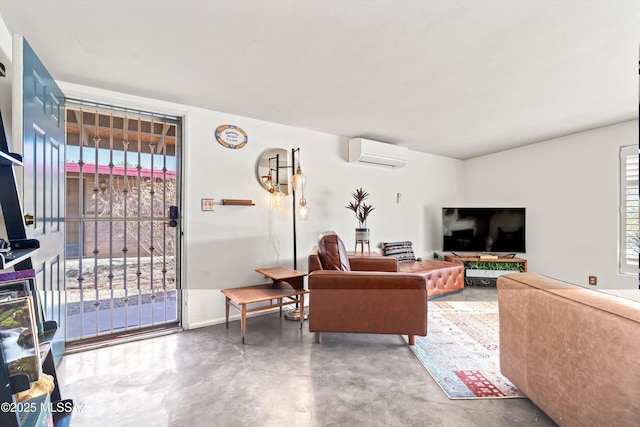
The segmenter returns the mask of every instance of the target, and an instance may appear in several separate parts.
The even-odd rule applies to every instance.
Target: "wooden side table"
[[[228,329],[230,306],[241,314],[241,329],[242,343],[245,344],[246,322],[246,313],[262,311],[277,307],[280,307],[280,316],[282,316],[282,306],[294,304],[304,307],[304,295],[309,292],[303,288],[303,278],[306,273],[282,267],[258,269],[256,271],[272,279],[274,283],[225,289],[221,290],[225,297],[226,326]],[[263,305],[253,308],[247,308],[247,304],[269,301],[268,305]],[[303,326],[304,317],[300,316],[300,330]]]
[[[268,268],[256,269],[256,271],[262,274],[266,277],[272,279],[274,283],[281,281],[285,281],[293,287],[297,289],[304,289],[304,283],[303,279],[306,273],[297,270],[284,267],[272,267]],[[304,304],[300,305],[296,304],[295,309],[289,310],[289,312],[285,314],[285,319],[295,321],[299,321],[301,316],[305,318],[303,320],[308,318],[308,313],[304,311]]]
[[[272,267],[268,268],[261,268],[254,270],[268,278],[272,279],[274,283],[284,281],[290,284],[293,288],[300,289],[304,289],[303,277],[306,276],[306,273],[297,270],[291,269],[284,267]]]

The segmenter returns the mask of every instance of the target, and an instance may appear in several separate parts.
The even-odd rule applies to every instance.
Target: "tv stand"
[[[490,259],[484,259],[479,255],[470,256],[448,255],[444,257],[445,261],[453,262],[463,264],[465,271],[465,286],[471,286],[475,285],[479,286],[494,285],[498,277],[503,274],[521,272],[527,272],[527,260],[522,258],[518,258],[513,254],[502,256]]]

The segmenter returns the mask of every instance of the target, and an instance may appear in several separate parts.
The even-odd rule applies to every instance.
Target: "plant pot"
[[[370,240],[370,229],[368,228],[356,228],[355,231],[355,238],[356,242],[364,241],[369,242]]]

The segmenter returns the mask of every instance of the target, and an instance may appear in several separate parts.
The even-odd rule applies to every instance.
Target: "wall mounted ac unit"
[[[405,166],[408,159],[408,149],[405,147],[398,146],[387,143],[360,138],[349,139],[349,163],[355,163],[370,164],[396,168]]]

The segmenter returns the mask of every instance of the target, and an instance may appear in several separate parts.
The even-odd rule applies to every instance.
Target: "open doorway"
[[[66,340],[71,345],[110,339],[147,330],[173,328],[180,325],[179,260],[180,224],[175,218],[179,202],[179,151],[181,136],[181,119],[174,117],[67,100],[66,119],[66,251],[65,273],[67,296]]]

